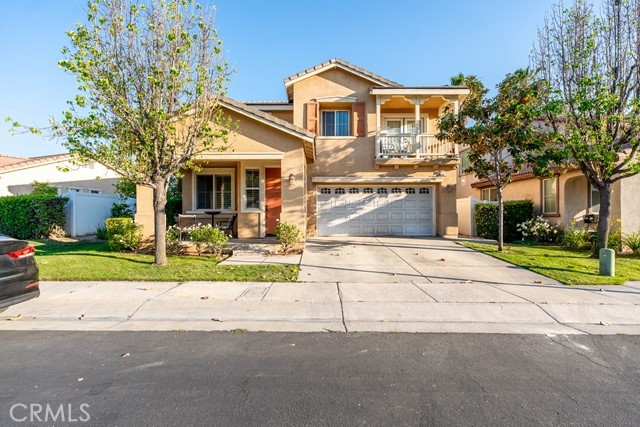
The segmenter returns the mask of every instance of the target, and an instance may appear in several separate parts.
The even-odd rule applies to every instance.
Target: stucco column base
[[[135,213],[135,221],[143,225],[142,233],[145,238],[154,236],[154,218],[153,214],[139,213]]]

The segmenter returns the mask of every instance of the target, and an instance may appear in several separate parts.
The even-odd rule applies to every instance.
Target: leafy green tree
[[[611,220],[611,196],[613,184],[640,172],[640,71],[640,0],[603,0],[600,12],[596,11],[591,3],[585,0],[576,0],[567,9],[561,2],[552,9],[543,27],[539,29],[537,42],[532,55],[532,61],[552,87],[545,115],[547,128],[554,141],[548,148],[554,150],[555,156],[544,154],[537,157],[536,164],[542,171],[557,166],[578,167],[591,185],[600,191],[600,205],[595,254],[602,248],[607,246]]]
[[[473,172],[478,178],[489,180],[496,188],[498,207],[498,250],[503,250],[504,221],[503,190],[528,161],[527,154],[532,150],[540,150],[546,137],[544,133],[532,124],[541,113],[546,90],[545,82],[537,79],[535,74],[528,69],[520,69],[509,75],[497,86],[498,92],[495,97],[488,97],[488,90],[476,76],[465,76],[461,74],[452,78],[452,84],[468,86],[470,93],[457,112],[449,111],[440,118],[437,138],[450,141],[468,147],[470,165],[465,172]]]
[[[70,101],[61,121],[52,120],[51,137],[61,137],[69,151],[82,159],[95,160],[119,173],[124,179],[153,189],[155,241],[155,264],[167,265],[165,238],[167,190],[173,176],[184,168],[197,167],[192,160],[199,152],[226,148],[229,124],[219,107],[219,97],[224,94],[230,71],[222,56],[222,43],[214,27],[213,9],[207,10],[193,0],[151,0],[144,2],[132,0],[89,0],[87,8],[87,24],[79,23],[74,31],[69,31],[70,46],[63,49],[64,59],[59,62],[60,67],[77,78],[79,94]]]
[[[35,195],[51,196],[54,197],[58,195],[58,190],[50,185],[50,184],[46,182],[32,181],[32,190],[30,194]]]

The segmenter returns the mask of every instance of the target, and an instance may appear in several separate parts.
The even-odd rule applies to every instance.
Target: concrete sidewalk
[[[623,286],[594,287],[586,288],[541,284],[502,284],[451,282],[447,283],[349,283],[331,282],[309,283],[133,282],[42,282],[41,297],[10,308],[0,315],[0,330],[88,330],[99,331],[146,330],[223,330],[246,329],[252,331],[334,331],[339,332],[370,331],[566,334],[640,334],[640,282],[631,282]]]

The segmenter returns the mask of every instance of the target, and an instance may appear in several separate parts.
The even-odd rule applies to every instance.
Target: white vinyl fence
[[[475,205],[481,203],[498,203],[496,202],[484,201],[471,197],[456,199],[456,210],[458,217],[458,227],[460,235],[468,236],[477,237],[476,231],[475,216]]]
[[[97,227],[104,227],[104,220],[110,217],[112,205],[120,202],[120,197],[116,195],[108,195],[77,192],[69,192],[61,195],[70,199],[65,208],[66,219],[65,230],[67,234],[72,237],[95,234]],[[131,198],[126,201],[135,210],[135,199]]]

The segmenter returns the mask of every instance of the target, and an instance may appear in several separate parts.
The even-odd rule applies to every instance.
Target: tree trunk
[[[153,181],[155,186],[153,194],[154,212],[154,224],[155,232],[154,243],[155,255],[154,264],[159,265],[167,265],[168,263],[166,249],[166,215],[165,211],[167,200],[166,189],[166,180],[160,178]]]
[[[610,230],[611,202],[611,185],[607,182],[603,187],[599,187],[600,197],[600,201],[599,218],[597,230],[597,238],[594,250],[594,257],[599,257],[599,250],[608,246],[608,238]]]
[[[496,189],[498,205],[498,250],[503,252],[503,245],[504,239],[503,241],[504,227],[504,212],[503,203],[502,188],[498,187]]]

